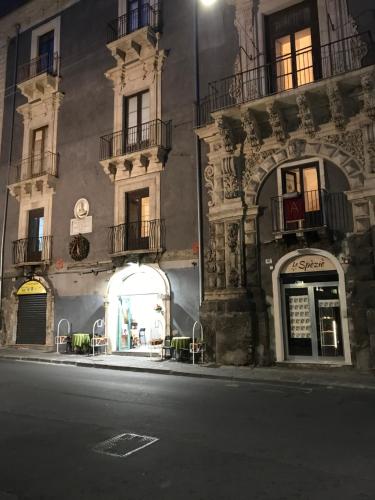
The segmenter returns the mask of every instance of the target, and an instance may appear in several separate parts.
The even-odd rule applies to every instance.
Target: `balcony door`
[[[271,92],[280,92],[301,86],[312,82],[317,79],[320,71],[319,36],[318,18],[315,0],[306,0],[299,4],[275,13],[266,18],[268,73],[270,88]]]
[[[44,229],[44,208],[29,210],[28,227],[27,252],[27,257],[26,262],[38,262],[42,261],[43,255]]]
[[[129,97],[126,97],[124,103],[124,133],[125,153],[142,149],[148,146],[150,142],[150,129],[149,125],[150,117],[150,94],[148,90]]]
[[[45,153],[47,134],[48,127],[43,127],[32,131],[32,140],[31,163],[31,168],[30,177],[35,177],[42,174],[46,172],[46,168],[45,161],[46,163]]]
[[[284,230],[292,230],[305,229],[323,226],[324,220],[322,206],[322,192],[320,188],[319,164],[310,164],[302,167],[295,166],[281,168],[283,226]]]
[[[39,72],[41,73],[46,71],[50,73],[54,72],[53,71],[54,51],[54,31],[52,30],[42,35],[38,39]]]
[[[127,6],[128,32],[129,33],[133,32],[141,28],[149,25],[149,16],[150,4],[149,0],[128,0]]]
[[[125,232],[126,243],[125,248],[128,250],[140,250],[150,248],[150,205],[149,188],[139,190],[125,193],[126,215],[126,234]]]

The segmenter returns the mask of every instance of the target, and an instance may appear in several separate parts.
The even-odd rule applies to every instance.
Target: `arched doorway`
[[[318,249],[301,249],[283,256],[276,265],[272,275],[273,283],[276,355],[277,361],[286,360],[300,362],[331,363],[340,363],[351,364],[351,359],[348,326],[344,274],[341,266],[336,258],[328,252]]]
[[[42,345],[46,344],[47,310],[47,290],[39,280],[29,280],[21,285],[17,291],[18,304],[17,317],[17,324],[16,343],[23,345]]]
[[[108,285],[106,318],[107,334],[110,339],[112,351],[149,352],[150,346],[162,343],[170,328],[170,289],[168,279],[158,266],[130,264],[124,268],[118,271],[112,277]]]

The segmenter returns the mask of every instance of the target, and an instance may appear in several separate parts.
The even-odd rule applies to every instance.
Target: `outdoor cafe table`
[[[191,337],[186,337],[180,336],[182,337],[173,337],[171,341],[171,345],[175,350],[177,354],[177,360],[181,360],[181,351],[184,349],[189,349],[191,341],[192,341]]]
[[[86,333],[75,333],[73,334],[72,335],[72,347],[73,351],[77,348],[81,349],[84,348],[89,348],[90,346],[90,334]]]

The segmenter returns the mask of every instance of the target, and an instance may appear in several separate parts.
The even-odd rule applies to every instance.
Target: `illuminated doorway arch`
[[[351,356],[348,321],[347,307],[344,272],[337,258],[330,253],[323,250],[310,248],[296,250],[285,255],[278,261],[272,274],[274,306],[275,345],[276,355],[276,361],[281,362],[287,360],[287,354],[285,348],[285,325],[283,321],[283,304],[281,284],[281,275],[286,266],[295,259],[302,256],[312,255],[324,257],[332,264],[338,276],[338,285],[340,304],[340,314],[342,331],[343,349],[343,363],[351,365]]]
[[[165,273],[156,265],[146,265],[130,264],[115,273],[110,279],[107,290],[106,325],[106,334],[109,338],[112,351],[130,350],[136,347],[142,347],[143,342],[149,343],[153,340],[162,339],[170,333],[170,285]]]

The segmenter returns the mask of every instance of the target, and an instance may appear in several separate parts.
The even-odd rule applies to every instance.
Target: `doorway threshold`
[[[135,351],[116,351],[112,352],[113,355],[124,356],[137,357],[156,358],[160,358],[160,354],[159,352],[139,351],[133,350]]]

